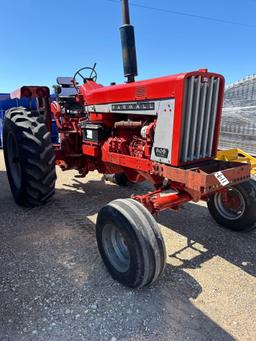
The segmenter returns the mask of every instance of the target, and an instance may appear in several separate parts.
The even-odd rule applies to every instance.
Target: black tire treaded
[[[55,189],[56,174],[55,167],[55,157],[51,139],[51,135],[47,128],[45,121],[42,115],[34,111],[29,111],[21,106],[17,108],[13,108],[7,111],[5,117],[3,131],[5,161],[10,185],[15,201],[20,205],[27,207],[32,207],[42,205],[53,196]],[[22,175],[21,186],[19,190],[15,187],[10,170],[7,154],[7,139],[9,133],[13,133],[18,144],[20,162]]]

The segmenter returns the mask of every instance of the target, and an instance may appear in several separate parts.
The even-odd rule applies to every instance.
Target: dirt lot
[[[186,205],[180,213],[168,211],[157,217],[166,242],[168,258],[165,273],[156,283],[147,289],[132,291],[113,281],[106,271],[98,254],[94,234],[96,216],[99,209],[108,202],[114,199],[145,191],[142,185],[123,188],[110,184],[105,184],[97,173],[93,173],[85,179],[74,179],[75,172],[59,173],[55,198],[44,207],[31,210],[18,207],[14,204],[9,189],[4,166],[2,152],[0,152],[0,321],[0,340],[153,340],[256,340],[256,231],[248,234],[237,234],[226,231],[216,225],[211,219],[204,203]]]

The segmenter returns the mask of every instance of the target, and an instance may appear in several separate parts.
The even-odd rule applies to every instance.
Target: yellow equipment
[[[246,162],[251,164],[252,169],[251,171],[252,175],[256,176],[256,158],[247,153],[242,150],[238,149],[231,149],[227,150],[222,150],[218,151],[216,160],[230,161],[239,162]]]

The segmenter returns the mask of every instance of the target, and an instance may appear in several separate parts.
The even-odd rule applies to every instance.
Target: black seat
[[[73,86],[74,88],[74,84],[73,79],[72,77],[57,77],[56,81],[58,82],[56,83],[64,87],[69,87]]]
[[[60,99],[69,99],[75,97],[76,94],[77,96],[77,90],[74,85],[74,82],[72,77],[57,77],[57,84],[55,87],[56,96]]]

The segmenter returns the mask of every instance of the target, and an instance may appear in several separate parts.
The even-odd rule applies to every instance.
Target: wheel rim
[[[130,263],[130,256],[128,248],[124,238],[122,234],[118,228],[113,224],[107,224],[104,228],[102,233],[102,237],[103,247],[108,258],[111,263],[116,270],[120,272],[125,272],[129,269]]]
[[[14,183],[15,187],[19,189],[21,186],[21,182],[22,174],[20,162],[18,147],[17,141],[12,133],[11,132],[8,136],[7,143],[7,154],[9,166],[9,170],[11,174],[12,179]]]
[[[246,206],[245,201],[240,191],[235,188],[229,188],[226,193],[222,192],[216,193],[214,197],[215,206],[220,214],[225,218],[229,220],[236,220],[243,216],[245,209]]]

